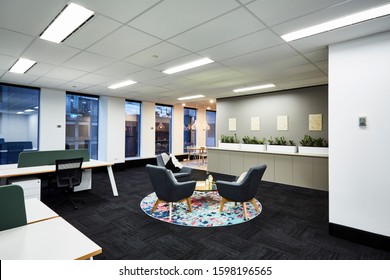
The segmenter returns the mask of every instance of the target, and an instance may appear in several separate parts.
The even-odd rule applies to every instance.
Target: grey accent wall
[[[294,140],[297,145],[304,136],[306,134],[316,138],[321,137],[328,139],[328,85],[323,86],[309,87],[270,93],[221,99],[217,99],[217,128],[216,133],[217,141],[221,139],[221,134],[226,135],[234,135],[235,132],[242,143],[242,137],[247,136],[262,138],[279,137],[283,136],[289,140]],[[323,118],[322,131],[309,131],[309,114],[322,114]],[[289,124],[288,131],[277,131],[277,115],[288,115]],[[260,117],[260,131],[251,131],[251,117]],[[229,118],[236,118],[237,131],[228,131],[228,122]]]

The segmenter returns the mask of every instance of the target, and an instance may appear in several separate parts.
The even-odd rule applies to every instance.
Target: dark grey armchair
[[[173,202],[177,202],[179,201],[186,200],[188,206],[188,210],[192,213],[192,208],[191,203],[189,199],[193,193],[196,185],[196,181],[178,182],[169,170],[164,167],[147,164],[146,167],[148,173],[153,187],[158,199],[156,201],[151,211],[152,212],[154,211],[159,203],[169,203],[169,220],[172,220],[172,210]]]
[[[247,219],[246,202],[251,202],[254,206],[257,212],[259,210],[258,206],[254,199],[260,182],[265,171],[267,166],[265,165],[250,168],[244,178],[241,182],[216,181],[216,185],[219,193],[222,198],[219,210],[221,213],[223,210],[225,202],[238,202],[242,203],[244,214],[245,221]]]
[[[191,179],[191,175],[192,169],[188,167],[184,166],[183,166],[181,170],[178,172],[173,173],[173,174],[177,180],[177,181],[182,182],[188,181]],[[157,166],[160,166],[165,167],[164,161],[163,160],[161,154],[156,156],[157,162]]]

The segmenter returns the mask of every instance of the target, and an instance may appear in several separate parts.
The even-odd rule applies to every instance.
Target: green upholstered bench
[[[37,166],[50,165],[55,165],[55,161],[58,159],[62,159],[79,158],[83,156],[84,162],[90,161],[89,152],[87,149],[80,149],[78,150],[63,150],[41,151],[31,151],[21,152],[19,156],[18,164],[18,168],[27,167]]]

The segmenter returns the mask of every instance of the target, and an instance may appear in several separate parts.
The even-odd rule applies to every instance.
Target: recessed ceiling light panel
[[[233,91],[237,93],[250,91],[262,89],[271,88],[276,86],[273,84],[263,84],[265,85],[261,85],[249,87],[241,88],[233,90]]]
[[[47,40],[52,42],[59,43],[63,41],[86,22],[93,16],[94,12],[79,5],[70,2],[50,24],[44,31],[40,36],[41,39]]]
[[[177,99],[182,101],[185,100],[195,99],[205,97],[204,95],[192,95],[194,96],[191,96],[181,97]]]
[[[9,72],[22,74],[25,73],[32,67],[36,64],[36,61],[28,60],[30,59],[21,58],[10,68]]]
[[[134,84],[138,83],[137,82],[130,80],[126,80],[128,81],[125,81],[118,83],[112,85],[107,88],[111,89],[115,89],[123,87]]]
[[[214,61],[208,58],[204,58],[199,60],[198,60],[188,63],[174,67],[164,70],[163,73],[170,74],[176,73],[179,72],[190,69],[201,66],[211,63],[215,62]]]
[[[385,16],[390,14],[390,4],[374,8],[360,12],[340,18],[326,22],[306,28],[280,36],[287,42],[288,42],[307,37],[321,33],[336,29],[354,24],[365,21],[380,17]]]

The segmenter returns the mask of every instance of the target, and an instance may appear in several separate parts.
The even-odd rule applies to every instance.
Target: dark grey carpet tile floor
[[[70,204],[64,203],[54,206],[62,197],[58,190],[43,189],[42,200],[50,206],[61,216],[102,247],[103,252],[94,259],[143,259],[147,260],[168,259],[264,259],[268,260],[309,259],[323,259],[327,260],[340,259],[390,259],[390,252],[369,247],[328,235],[328,193],[326,192],[267,182],[262,182],[259,187],[256,198],[262,203],[263,211],[257,218],[245,223],[227,227],[205,228],[197,228],[171,225],[151,218],[140,209],[140,201],[153,190],[145,168],[140,167],[114,172],[119,194],[118,198],[113,196],[107,172],[94,172],[92,182],[93,186],[92,190],[74,194],[74,197],[85,199],[85,204],[79,203],[79,210],[73,210]],[[205,179],[207,175],[205,171],[193,170],[193,179],[198,180]],[[215,179],[232,181],[235,177],[221,174],[212,174]]]

